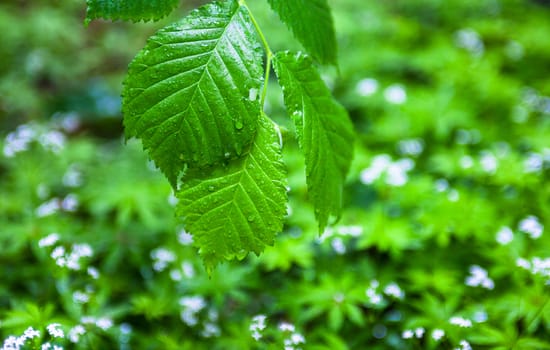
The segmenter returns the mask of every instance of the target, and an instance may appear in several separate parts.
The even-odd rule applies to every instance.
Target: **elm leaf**
[[[315,214],[319,224],[319,231],[323,232],[331,215],[339,217],[342,207],[342,198],[344,181],[350,166],[353,153],[354,132],[352,124],[345,109],[334,99],[313,65],[311,58],[301,53],[280,52],[275,55],[273,62],[276,74],[283,89],[284,103],[295,124],[300,146],[305,155],[306,171],[306,179],[309,195],[315,207]]]
[[[192,234],[206,267],[209,272],[220,262],[226,259],[243,258],[251,251],[259,255],[266,245],[273,245],[275,235],[282,230],[287,203],[286,170],[282,159],[280,137],[275,125],[268,117],[262,114],[259,120],[256,137],[248,153],[238,159],[230,161],[225,167],[216,166],[209,169],[191,171],[184,177],[182,186],[177,195],[180,200],[176,209],[176,214],[183,219],[185,229]]]
[[[87,9],[85,22],[87,24],[93,20],[101,18],[112,20],[130,20],[135,22],[140,21],[158,20],[168,15],[179,4],[179,0],[87,0]]]
[[[332,16],[327,0],[268,0],[271,7],[278,14],[281,19],[293,33],[297,40],[300,41],[308,53],[315,59],[323,64],[336,64],[337,58],[337,45]]]
[[[149,155],[170,181],[173,187],[177,188],[177,179],[184,169],[214,165],[237,157],[248,149],[254,138],[258,117],[261,109],[259,101],[251,92],[259,91],[263,81],[262,51],[247,11],[235,0],[208,4],[192,12],[180,22],[165,27],[150,38],[145,47],[130,64],[123,92],[123,109],[126,138],[139,137]]]

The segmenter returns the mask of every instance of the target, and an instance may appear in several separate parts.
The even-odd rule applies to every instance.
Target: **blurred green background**
[[[4,0],[0,5],[0,211],[0,344],[6,349],[19,338],[29,350],[47,348],[46,344],[81,349],[469,349],[550,349],[550,97],[550,2],[541,0],[395,0],[391,1],[331,0],[339,44],[339,68],[322,67],[323,78],[350,113],[357,133],[355,156],[345,189],[345,209],[340,221],[320,236],[307,198],[303,164],[273,76],[265,112],[289,130],[285,135],[285,156],[290,178],[290,213],[284,230],[262,256],[223,264],[208,278],[189,236],[173,216],[174,199],[169,184],[150,163],[137,141],[123,142],[119,98],[126,67],[151,34],[205,1],[185,1],[170,17],[152,24],[96,21],[84,27],[85,4],[83,0],[48,1]],[[300,47],[264,1],[248,1],[274,51]]]

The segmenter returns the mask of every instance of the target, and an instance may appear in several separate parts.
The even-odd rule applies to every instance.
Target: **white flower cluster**
[[[66,267],[72,270],[81,270],[81,258],[93,257],[93,250],[89,244],[85,243],[79,244],[73,244],[70,252],[66,252],[65,248],[62,246],[56,246],[52,251],[50,255],[52,259],[54,259],[57,265],[61,267]]]
[[[253,338],[257,341],[262,338],[262,336],[261,332],[266,328],[266,324],[265,322],[268,316],[260,314],[253,317],[249,329],[251,333],[252,338]]]
[[[0,350],[18,350],[25,345],[26,341],[31,339],[40,337],[40,331],[36,330],[32,327],[28,327],[21,336],[17,337],[12,335],[5,339],[2,346]]]
[[[402,333],[402,338],[405,339],[410,339],[414,338],[421,339],[424,337],[425,333],[426,330],[422,327],[416,327],[418,328],[404,330]],[[431,333],[431,338],[436,341],[440,340],[445,336],[445,332],[441,329],[434,329]]]
[[[337,254],[342,255],[346,253],[347,249],[343,237],[356,237],[360,236],[363,232],[363,227],[356,225],[352,225],[350,226],[339,226],[332,228],[327,228],[322,235],[318,238],[318,242],[323,242],[331,237],[330,243],[332,248]]]
[[[528,271],[534,275],[537,275],[548,279],[546,283],[550,285],[550,258],[533,257],[530,261],[524,258],[519,258],[515,261],[517,266]]]
[[[64,147],[66,139],[64,134],[55,130],[42,130],[34,125],[23,124],[17,127],[17,129],[6,136],[3,152],[4,156],[8,158],[14,157],[18,153],[28,150],[32,142],[37,141],[44,149],[58,154]]]
[[[371,280],[369,287],[366,289],[365,293],[367,297],[367,301],[371,304],[375,305],[379,305],[384,302],[384,298],[383,294],[389,297],[396,299],[403,300],[405,296],[405,292],[401,289],[397,283],[393,282],[390,283],[385,286],[382,293],[378,292],[380,285],[379,281],[375,280]]]
[[[160,247],[151,251],[150,255],[153,260],[153,269],[159,272],[165,270],[168,265],[176,260],[176,255],[171,251],[165,248]]]
[[[178,239],[179,243],[185,246],[191,245],[193,242],[193,236],[189,233],[183,229],[182,230],[178,232]]]
[[[481,38],[478,33],[474,30],[470,28],[466,28],[460,30],[455,33],[455,44],[460,48],[467,50],[471,55],[475,57],[479,57],[483,55],[484,51],[484,44]]]
[[[94,325],[104,331],[108,330],[113,326],[113,322],[111,318],[107,317],[99,317],[99,318],[92,316],[85,316],[81,318],[80,322],[84,325]]]
[[[418,138],[413,138],[415,139],[408,139],[399,141],[397,146],[398,150],[401,155],[409,156],[413,156],[414,157],[419,155],[423,152],[424,148],[424,142],[423,140]]]
[[[181,264],[180,268],[175,268],[170,271],[170,278],[174,281],[180,281],[184,278],[189,279],[193,278],[195,275],[195,269],[191,261],[183,261]]]
[[[393,104],[400,105],[406,102],[407,98],[407,94],[405,89],[403,85],[399,84],[393,84],[386,87],[383,92],[384,98],[387,102]],[[359,81],[355,86],[355,90],[358,95],[365,97],[374,95],[378,91],[379,87],[379,83],[376,79],[372,78],[364,78]]]
[[[45,217],[56,213],[61,210],[67,212],[72,212],[76,211],[79,205],[79,201],[76,195],[71,193],[63,198],[52,198],[39,205],[35,210],[35,214],[39,217]]]
[[[496,235],[496,241],[501,245],[506,245],[510,243],[513,239],[514,238],[514,234],[511,228],[507,226],[502,226],[499,230]]]
[[[536,239],[540,238],[543,232],[544,227],[536,216],[530,215],[520,221],[518,225],[518,229],[523,232],[529,235],[532,239]]]
[[[183,322],[189,326],[194,326],[198,324],[198,320],[197,315],[201,310],[207,306],[205,299],[201,296],[187,296],[180,298],[179,303],[182,308],[182,312],[181,310],[180,316]]]
[[[468,328],[472,327],[472,321],[469,319],[464,318],[459,316],[454,316],[450,318],[449,323],[456,326],[463,328]]]
[[[281,332],[286,333],[284,341],[284,350],[300,350],[295,346],[306,343],[304,336],[300,333],[296,332],[296,327],[292,323],[286,322],[281,322],[278,326],[278,328]],[[253,336],[257,341],[255,335],[253,330]],[[261,339],[261,333],[260,336]],[[252,327],[251,330],[252,332]]]
[[[460,346],[454,349],[455,350],[472,350],[472,348],[468,341],[464,340],[461,340],[459,344]]]
[[[360,180],[363,184],[367,185],[371,184],[384,175],[385,181],[387,185],[398,187],[405,185],[408,180],[408,172],[414,168],[415,162],[409,158],[404,158],[397,160],[394,162],[390,156],[386,154],[382,154],[374,157],[370,166],[362,171],[360,175]]]
[[[480,266],[476,265],[472,265],[469,269],[470,275],[466,277],[465,282],[467,286],[475,287],[480,286],[486,289],[490,290],[494,289],[494,281],[488,277],[488,272]]]

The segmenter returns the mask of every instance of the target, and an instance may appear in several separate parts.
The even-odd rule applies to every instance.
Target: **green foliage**
[[[214,167],[210,172],[202,171],[195,172],[191,171],[184,176],[182,186],[178,194],[180,201],[177,212],[178,216],[183,217],[185,226],[194,236],[200,248],[200,253],[209,272],[220,261],[236,257],[243,259],[250,250],[260,255],[266,245],[273,245],[275,234],[282,230],[287,201],[286,188],[286,171],[282,159],[280,137],[272,121],[261,115],[256,136],[252,146],[245,156],[230,162],[222,168]]]
[[[180,0],[86,0],[87,4],[86,23],[99,18],[103,18],[113,20],[129,20],[136,21],[158,20],[168,15],[178,4]]]
[[[179,23],[167,27],[150,38],[147,45],[130,64],[123,94],[123,108],[126,137],[139,137],[150,156],[165,174],[174,188],[177,187],[178,175],[188,168],[192,169],[219,164],[228,159],[237,157],[247,150],[255,135],[260,106],[257,95],[262,83],[262,60],[256,37],[246,11],[235,2],[213,3],[193,12]],[[251,90],[255,97],[248,98]]]
[[[276,53],[274,60],[274,67],[282,87],[286,108],[291,115],[296,127],[297,133],[305,158],[308,191],[315,208],[316,217],[319,223],[319,231],[323,232],[331,215],[338,217],[341,211],[342,203],[342,188],[352,160],[354,135],[352,125],[344,108],[333,99],[328,89],[313,66],[311,59],[300,53]]]
[[[336,37],[333,26],[333,22],[330,8],[326,0],[268,0],[273,10],[278,14],[280,18],[292,31],[295,36],[309,53],[313,57],[322,64],[337,64],[337,46]]]
[[[197,238],[196,243],[209,271],[223,259],[244,258],[249,251],[259,254],[266,244],[272,245],[275,234],[282,229],[282,210],[286,204],[286,195],[278,190],[263,187],[265,181],[283,183],[279,166],[270,169],[267,161],[248,160],[262,153],[267,155],[267,160],[279,162],[270,148],[272,142],[257,129],[265,98],[272,54],[258,25],[245,3],[234,0],[221,3],[213,2],[194,11],[182,20],[161,30],[149,39],[147,45],[130,64],[123,94],[123,108],[126,136],[139,138],[155,163],[164,173],[185,204],[178,213],[186,229]],[[339,216],[342,204],[342,186],[352,158],[353,132],[345,110],[335,101],[309,59],[298,56],[294,62],[290,55],[277,54],[273,60],[285,93],[285,103],[297,126],[298,135],[305,154],[308,188],[316,211],[320,232],[324,230],[331,215]],[[289,4],[271,3],[276,10],[314,56],[324,62],[335,63],[335,43],[330,11],[325,2],[301,6],[298,12],[289,12]],[[243,195],[230,189],[242,181],[242,165],[257,166],[262,177],[242,186],[248,204],[237,198]],[[321,19],[310,21],[320,29],[312,33],[303,26],[304,19],[297,15],[310,7],[321,12]],[[213,196],[204,190],[216,184],[206,181],[215,177],[229,181],[229,187],[221,186],[232,195]],[[263,81],[261,45],[259,35],[267,55],[266,77]],[[236,171],[225,164],[235,160],[240,161]],[[321,37],[324,32],[329,32],[331,40]],[[294,117],[296,113],[303,113],[303,119]],[[267,205],[265,196],[274,203]]]
[[[304,153],[294,135],[295,127],[274,74],[269,73],[262,110],[280,126],[288,187],[288,211],[274,247],[266,247],[262,254],[220,264],[209,275],[189,233],[173,213],[189,203],[180,195],[179,204],[171,185],[148,157],[138,140],[125,141],[119,97],[128,63],[154,31],[184,16],[179,10],[160,23],[131,24],[96,21],[82,27],[83,1],[0,1],[0,26],[4,34],[0,64],[0,349],[15,341],[25,342],[21,349],[61,346],[67,349],[282,349],[286,347],[317,350],[350,349],[544,349],[549,347],[550,321],[550,232],[550,127],[549,116],[550,8],[541,1],[521,0],[483,1],[448,0],[339,1],[331,8],[339,38],[339,75],[331,68],[318,70],[331,93],[350,114],[356,136],[354,155],[345,184],[340,220],[320,235],[304,171]],[[300,50],[300,45],[263,0],[249,4],[273,51]],[[180,186],[200,184],[201,176],[233,170],[247,160],[265,117],[259,112],[257,130],[241,156],[184,174]],[[193,4],[198,1],[182,1],[182,9]],[[277,58],[267,55],[276,68]]]

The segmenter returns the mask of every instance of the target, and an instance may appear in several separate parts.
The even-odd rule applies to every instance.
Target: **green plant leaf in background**
[[[273,123],[264,114],[259,120],[256,138],[248,154],[239,159],[230,161],[226,167],[213,167],[211,171],[201,170],[187,174],[181,189],[178,194],[180,201],[176,210],[178,215],[184,219],[185,228],[193,234],[206,268],[210,272],[215,265],[224,259],[243,258],[249,252],[261,253],[266,245],[272,245],[276,233],[282,230],[287,201],[286,186],[286,171],[282,161],[280,137]]]
[[[312,57],[323,64],[336,64],[337,60],[337,46],[331,11],[326,0],[268,0],[271,7],[279,16],[282,22],[284,22]]]
[[[353,127],[345,109],[335,100],[314,67],[310,58],[304,54],[285,52],[276,54],[274,58],[274,68],[283,89],[284,101],[288,112],[292,117],[296,126],[300,145],[305,155],[306,169],[306,177],[309,195],[314,205],[320,231],[323,232],[328,223],[329,215],[339,216],[342,206],[342,197],[344,180],[349,169],[353,153],[353,142],[354,138]]]
[[[179,0],[87,0],[87,10],[85,22],[88,23],[93,20],[100,18],[112,20],[124,20],[141,21],[158,20],[166,16],[179,4]]]
[[[255,135],[260,106],[257,96],[262,83],[263,72],[262,53],[247,11],[235,1],[211,3],[194,11],[180,22],[166,27],[150,38],[146,46],[136,57],[130,65],[123,93],[123,108],[126,136],[141,138],[146,151],[176,188],[178,175],[187,166],[191,168],[216,164],[239,155],[247,150]]]

